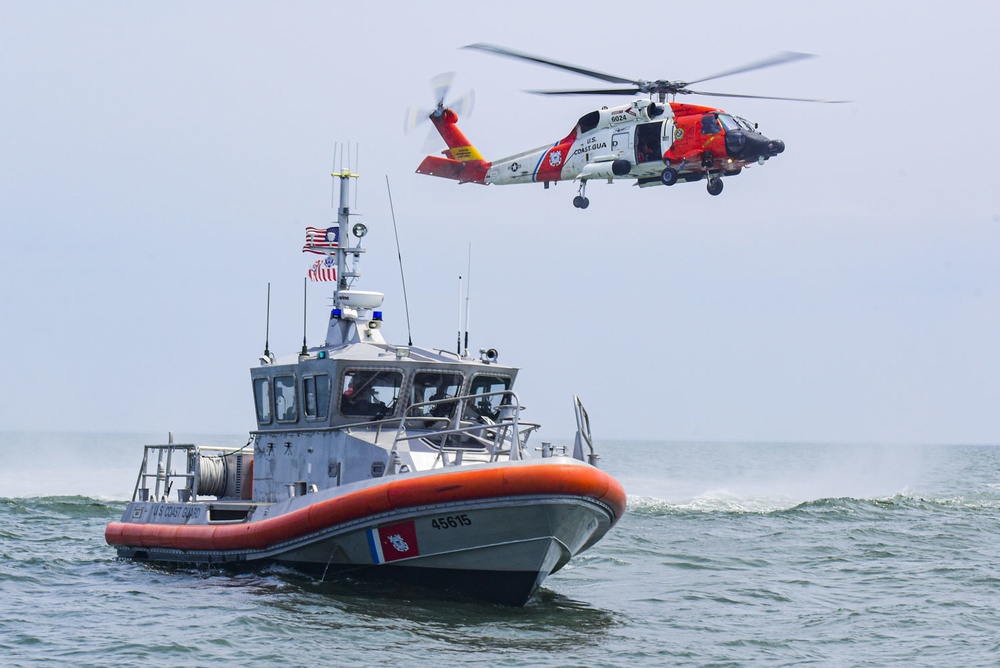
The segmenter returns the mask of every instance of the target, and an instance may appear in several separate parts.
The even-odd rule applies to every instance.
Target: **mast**
[[[339,205],[337,210],[338,234],[337,259],[337,280],[334,295],[334,303],[339,304],[339,291],[348,289],[346,264],[347,252],[351,237],[349,225],[350,210],[349,205],[349,178],[359,178],[358,174],[351,173],[349,169],[343,169],[339,172],[334,172],[330,175],[340,179]]]
[[[350,223],[351,212],[349,207],[350,179],[356,179],[360,177],[347,167],[331,173],[332,178],[340,180],[339,203],[337,210],[337,245],[336,250],[337,278],[333,296],[333,302],[325,345],[331,347],[355,343],[385,344],[381,332],[382,312],[374,310],[381,306],[384,295],[378,292],[356,290],[352,288],[353,280],[361,276],[358,267],[360,254],[366,252],[360,240],[367,232],[367,227],[359,222],[352,227]],[[348,268],[348,255],[353,258],[352,267]]]

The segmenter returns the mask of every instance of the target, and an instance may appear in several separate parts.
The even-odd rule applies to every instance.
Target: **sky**
[[[359,288],[385,292],[385,337],[404,344],[408,335],[392,216],[394,209],[414,345],[450,349],[456,340],[458,275],[467,275],[471,248],[470,349],[496,347],[500,362],[522,368],[517,389],[529,420],[543,423],[543,439],[572,436],[574,392],[588,407],[595,439],[995,444],[1000,440],[1000,203],[992,159],[996,157],[1000,5],[993,3],[746,2],[684,3],[513,2],[432,7],[422,3],[108,2],[45,3],[0,1],[0,349],[6,356],[0,394],[0,430],[117,431],[238,434],[254,428],[249,371],[264,350],[267,283],[271,283],[270,349],[296,353],[302,342],[302,281],[312,257],[300,253],[304,228],[333,221],[331,168],[336,146],[349,142],[358,179],[352,207],[370,229]],[[414,173],[428,147],[425,127],[404,134],[406,108],[432,106],[431,76],[455,71],[453,98],[474,89],[477,106],[459,125],[488,160],[563,138],[582,114],[622,99],[532,96],[524,90],[591,86],[578,75],[459,48],[472,42],[490,42],[630,78],[696,79],[786,50],[814,53],[817,58],[713,81],[709,91],[849,100],[842,105],[713,98],[687,99],[745,116],[788,147],[783,155],[727,181],[722,196],[709,197],[703,183],[640,189],[623,182],[589,184],[587,211],[572,207],[575,185],[464,186]],[[310,286],[306,308],[308,345],[323,342],[330,290]]]

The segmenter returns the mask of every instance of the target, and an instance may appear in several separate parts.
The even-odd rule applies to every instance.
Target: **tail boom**
[[[457,126],[458,117],[453,110],[445,109],[439,114],[431,114],[430,118],[437,130],[448,146],[447,150],[442,152],[445,157],[427,156],[416,169],[417,173],[456,180],[462,183],[470,182],[486,184],[486,177],[490,164],[471,143]]]

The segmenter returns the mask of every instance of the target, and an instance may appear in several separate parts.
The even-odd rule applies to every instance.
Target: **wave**
[[[885,512],[905,510],[922,510],[975,511],[1000,509],[1000,499],[993,497],[947,497],[937,498],[924,496],[905,491],[889,496],[855,497],[827,497],[808,500],[795,499],[784,495],[739,495],[725,491],[711,491],[690,499],[667,500],[654,497],[629,495],[627,499],[627,512],[642,516],[655,516],[689,514],[767,514]]]
[[[0,515],[37,514],[57,515],[68,519],[95,518],[120,515],[124,510],[127,503],[123,501],[83,496],[37,496],[33,497],[0,497]]]

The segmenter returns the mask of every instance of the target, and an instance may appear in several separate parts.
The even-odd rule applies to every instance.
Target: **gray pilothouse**
[[[482,350],[479,355],[387,343],[382,334],[382,293],[354,289],[366,229],[361,223],[350,229],[349,182],[357,175],[341,170],[337,227],[328,229],[329,265],[336,256],[334,300],[324,344],[278,359],[267,349],[251,372],[257,427],[244,447],[219,448],[173,443],[146,446],[133,497],[120,521],[109,524],[105,537],[122,558],[138,561],[208,564],[284,563],[328,579],[343,574],[407,579],[507,604],[523,605],[546,577],[604,536],[625,510],[625,494],[617,480],[598,469],[586,411],[574,397],[578,431],[571,445],[529,447],[529,439],[541,425],[523,420],[524,407],[514,389],[518,369],[498,364],[496,350]]]

